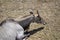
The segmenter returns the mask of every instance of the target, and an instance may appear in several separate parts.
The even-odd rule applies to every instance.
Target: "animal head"
[[[33,15],[33,22],[40,23],[44,25],[46,24],[45,20],[41,17],[37,9],[37,14],[35,16],[33,12],[30,12],[31,15]]]

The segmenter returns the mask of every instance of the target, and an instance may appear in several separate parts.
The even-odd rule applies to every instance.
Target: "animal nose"
[[[46,25],[48,23],[44,22],[43,25]]]
[[[40,20],[36,22],[43,24],[44,25],[48,24],[44,21],[44,20]]]

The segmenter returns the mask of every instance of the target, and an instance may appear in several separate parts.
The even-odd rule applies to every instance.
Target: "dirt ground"
[[[29,13],[30,11],[33,11],[35,15],[36,12],[38,10],[42,18],[44,19],[47,23],[46,25],[38,24],[37,23],[31,23],[31,25],[30,25],[30,30],[34,31],[34,30],[38,30],[38,31],[35,32],[27,40],[60,40],[60,0],[0,0],[0,22],[2,22],[4,19],[6,19],[6,18],[13,18],[14,19],[20,20],[21,19],[21,17],[26,16],[26,15],[29,15]],[[39,28],[43,28],[43,29],[38,30]],[[44,27],[44,28],[43,27]]]

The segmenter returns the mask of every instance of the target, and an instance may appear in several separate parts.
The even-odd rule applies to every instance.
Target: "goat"
[[[32,22],[41,23],[45,25],[46,23],[39,14],[39,13],[37,9],[37,14],[39,15],[36,16],[32,13],[34,12],[30,12],[31,15],[30,15],[22,20],[20,21],[17,22],[25,29],[23,30],[28,30],[30,25]]]
[[[24,30],[21,25],[20,25],[15,21],[12,19],[7,19],[9,20],[5,20],[0,23],[0,27],[1,25],[0,30],[0,40],[25,40],[25,37],[28,36],[24,34]]]
[[[16,21],[12,19],[6,20],[4,20],[4,21],[0,23],[0,26],[3,26],[1,27],[0,28],[0,40],[25,40],[26,37],[30,35],[29,34],[25,34],[27,31],[28,33],[29,26],[31,23],[32,22],[40,23],[44,24],[46,23],[42,21],[42,19],[39,14],[37,10],[37,12],[38,16],[35,17],[33,13],[34,12],[30,12],[31,15],[25,19],[20,21]],[[24,31],[27,30],[26,32]]]

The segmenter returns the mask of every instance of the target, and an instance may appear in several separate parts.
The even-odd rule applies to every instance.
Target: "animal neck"
[[[23,20],[18,22],[25,30],[29,25],[30,27],[31,22],[33,22],[33,18],[35,17],[31,16],[29,17],[27,17],[27,18]]]

